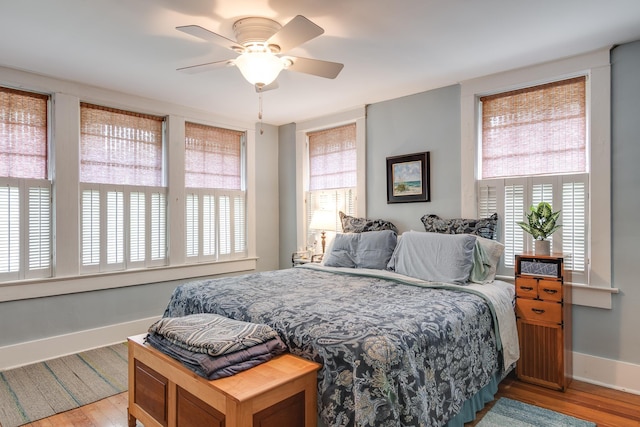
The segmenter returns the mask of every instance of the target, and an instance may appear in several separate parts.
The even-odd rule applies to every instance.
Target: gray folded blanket
[[[204,353],[190,351],[175,345],[162,336],[151,332],[147,337],[147,342],[153,347],[179,361],[186,367],[197,374],[209,380],[213,380],[233,375],[268,361],[277,355],[286,352],[286,347],[279,337],[274,338],[260,344],[234,352],[215,357]]]
[[[267,325],[240,321],[209,313],[202,313],[178,317],[165,317],[154,323],[149,329],[149,333],[162,336],[171,343],[186,350],[193,352],[207,354],[214,357],[246,349],[278,337],[277,332]]]

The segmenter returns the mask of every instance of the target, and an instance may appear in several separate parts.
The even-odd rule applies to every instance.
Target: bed
[[[456,237],[420,232],[405,233],[398,242],[394,231],[337,235],[322,264],[307,264],[289,269],[190,282],[175,289],[164,313],[165,318],[200,313],[215,313],[234,319],[268,325],[276,330],[291,353],[322,364],[318,374],[318,414],[320,423],[330,427],[349,426],[421,426],[462,425],[494,395],[498,383],[512,367],[518,357],[518,341],[513,310],[514,286],[491,278],[491,243],[482,250],[481,239],[467,234]],[[477,269],[485,270],[478,281]]]

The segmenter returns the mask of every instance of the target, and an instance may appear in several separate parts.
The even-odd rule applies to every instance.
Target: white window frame
[[[307,133],[340,126],[352,123],[356,124],[357,175],[355,211],[358,216],[366,216],[366,126],[365,107],[364,107],[296,124],[296,196],[297,248],[306,248],[309,243],[307,239],[307,229],[306,197],[309,186],[309,173],[308,140]]]
[[[477,153],[479,137],[479,129],[477,125],[479,118],[478,97],[587,74],[587,142],[588,146],[587,159],[590,176],[589,189],[589,209],[590,221],[588,226],[589,270],[589,285],[571,284],[574,304],[603,308],[611,308],[611,294],[619,291],[612,285],[611,264],[611,196],[610,192],[611,172],[610,168],[611,148],[611,78],[609,48],[561,60],[463,82],[461,88],[461,174],[461,198],[462,216],[467,217],[477,216],[476,179],[479,170]]]

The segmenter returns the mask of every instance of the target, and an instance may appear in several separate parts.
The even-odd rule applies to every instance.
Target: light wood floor
[[[496,398],[506,397],[543,407],[597,423],[598,427],[640,427],[640,395],[630,394],[577,381],[573,381],[565,394],[522,382],[508,376],[501,384]],[[27,425],[33,427],[124,427],[128,426],[127,415],[128,396],[125,392],[86,406],[47,418]],[[466,424],[465,427],[475,426],[490,407],[489,404],[479,415],[476,421]]]

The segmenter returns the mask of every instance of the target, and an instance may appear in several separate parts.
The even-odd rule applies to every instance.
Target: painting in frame
[[[391,157],[387,157],[387,203],[430,202],[430,152],[422,152],[411,154]]]

